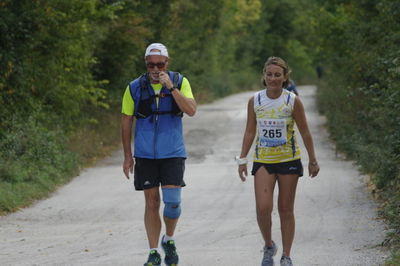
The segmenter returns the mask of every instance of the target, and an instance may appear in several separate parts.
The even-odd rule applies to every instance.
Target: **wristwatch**
[[[173,91],[178,88],[175,87],[173,87],[168,90],[172,93],[172,91]]]

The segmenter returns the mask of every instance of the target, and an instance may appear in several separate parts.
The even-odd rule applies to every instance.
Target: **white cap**
[[[147,48],[145,53],[145,57],[149,56],[150,55],[159,55],[163,56],[168,57],[168,52],[166,46],[160,43],[151,43]],[[159,50],[157,51],[151,51],[153,50]]]

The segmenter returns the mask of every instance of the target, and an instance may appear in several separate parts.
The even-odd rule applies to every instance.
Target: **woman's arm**
[[[305,114],[304,107],[299,97],[295,97],[293,116],[298,128],[301,135],[308,154],[309,160],[308,168],[310,177],[315,177],[318,173],[320,169],[317,161],[314,148],[313,141],[311,134],[309,130]]]
[[[247,155],[251,147],[255,137],[256,131],[256,116],[254,110],[254,97],[251,97],[248,103],[247,114],[247,120],[246,127],[243,139],[241,152],[240,157],[241,158],[245,158]],[[246,180],[247,172],[247,164],[242,164],[238,167],[239,176],[243,182]]]

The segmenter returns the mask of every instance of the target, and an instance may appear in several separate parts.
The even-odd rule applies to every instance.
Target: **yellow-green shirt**
[[[125,114],[126,115],[133,115],[134,113],[134,102],[131,95],[129,85],[128,85],[125,90],[123,97],[122,104],[122,108],[121,113]],[[185,97],[189,98],[194,99],[194,98],[189,81],[184,77],[183,78],[182,83],[180,91]],[[163,86],[159,83],[155,84],[151,84],[152,87],[155,93],[158,94]]]

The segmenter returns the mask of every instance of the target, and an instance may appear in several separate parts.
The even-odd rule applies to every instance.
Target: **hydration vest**
[[[155,94],[154,90],[151,86],[148,74],[144,74],[129,84],[131,95],[135,105],[134,115],[137,119],[136,121],[134,143],[134,157],[152,159],[179,158],[186,158],[186,154],[183,137],[182,128],[182,119],[183,113],[177,105],[170,91],[166,88],[162,87],[159,94]],[[176,72],[169,71],[168,74],[175,87],[180,89],[182,84],[183,76]],[[157,96],[159,100],[157,105],[156,100]]]
[[[135,106],[134,115],[139,119],[146,118],[152,115],[164,115],[169,114],[183,117],[183,112],[179,108],[172,96],[170,90],[166,91],[162,89],[158,94],[153,94],[154,90],[152,89],[148,75],[147,73],[139,77],[140,91],[140,96],[139,101],[135,101]],[[174,87],[180,90],[181,88],[183,77],[180,73],[168,71],[169,75]],[[171,105],[169,109],[167,106],[167,110],[160,110],[155,103],[156,103],[156,98],[160,98],[159,99],[159,104],[161,99],[166,97],[169,97],[171,101]],[[132,86],[130,86],[131,94],[132,96]],[[162,108],[160,104],[159,107]]]

